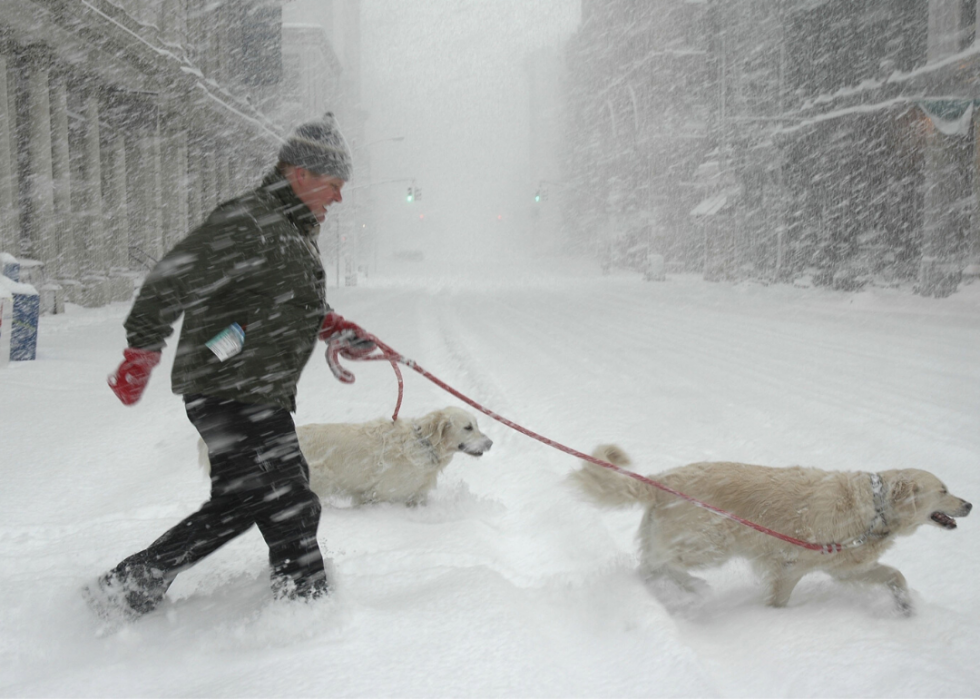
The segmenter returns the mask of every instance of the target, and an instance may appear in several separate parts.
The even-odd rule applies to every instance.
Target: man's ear
[[[289,164],[284,164],[280,166],[280,172],[289,184],[294,192],[302,188],[302,182],[299,180],[301,169]]]
[[[302,185],[308,185],[311,177],[311,173],[304,168],[297,166],[293,166],[293,176],[296,180],[296,181]]]

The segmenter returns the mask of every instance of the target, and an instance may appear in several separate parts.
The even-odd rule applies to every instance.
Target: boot
[[[313,579],[295,579],[288,575],[280,573],[273,573],[271,577],[271,587],[274,599],[278,601],[293,600],[315,601],[325,597],[329,594],[330,590],[329,584],[324,573],[320,571],[319,575],[313,576]]]
[[[132,621],[154,610],[162,600],[171,582],[159,571],[145,566],[131,565],[126,567],[121,566],[105,574],[83,589],[83,594],[89,604],[101,618],[106,619]]]

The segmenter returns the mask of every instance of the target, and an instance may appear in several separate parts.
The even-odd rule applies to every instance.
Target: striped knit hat
[[[332,112],[328,112],[319,120],[306,123],[298,126],[282,146],[279,152],[279,161],[306,169],[316,174],[334,176],[346,181],[352,178],[352,160],[350,150],[339,128]]]

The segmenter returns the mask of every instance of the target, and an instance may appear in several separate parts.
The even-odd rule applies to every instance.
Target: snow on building
[[[643,3],[626,0],[582,0],[582,26],[566,48],[567,92],[564,169],[568,195],[564,198],[565,226],[573,244],[583,249],[593,248],[624,266],[644,265],[647,252],[663,254],[671,265],[696,265],[702,254],[691,241],[696,231],[687,213],[698,204],[700,195],[691,186],[691,177],[711,146],[708,137],[710,109],[709,89],[708,36],[705,30],[706,4],[673,0]]]
[[[866,0],[776,0],[632,2],[628,0],[583,0],[583,24],[569,51],[570,88],[566,172],[594,185],[567,205],[570,226],[621,249],[632,249],[643,238],[666,255],[669,266],[703,271],[712,278],[791,279],[800,274],[839,288],[856,288],[870,280],[892,284],[913,283],[920,294],[942,296],[955,289],[963,269],[980,261],[980,226],[977,214],[978,121],[974,115],[980,99],[980,54],[976,42],[977,0]],[[727,207],[713,215],[704,213],[722,192],[714,183],[723,181]],[[717,164],[722,179],[700,176],[705,163]],[[718,226],[710,218],[724,215]]]
[[[0,252],[42,262],[45,280],[59,284],[65,301],[93,305],[130,297],[135,274],[147,268],[218,204],[257,183],[263,169],[270,166],[286,129],[279,110],[283,100],[282,0],[89,0],[69,3],[52,0],[5,0],[0,15]],[[289,95],[287,102],[303,101]]]

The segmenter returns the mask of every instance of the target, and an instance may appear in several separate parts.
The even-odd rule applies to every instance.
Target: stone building
[[[64,300],[92,306],[130,297],[134,279],[222,201],[254,185],[273,160],[284,133],[281,105],[302,100],[283,91],[282,0],[85,0],[4,0],[0,21],[0,250],[23,260],[31,282],[46,285],[45,310],[57,310]]]
[[[373,203],[363,192],[364,183],[370,182],[370,161],[363,157],[364,127],[367,115],[361,103],[361,13],[360,0],[290,0],[283,5],[283,99],[276,117],[287,129],[325,111],[333,111],[351,148],[354,161],[354,177],[344,190],[345,203],[333,208],[331,217],[322,228],[320,239],[321,252],[327,261],[328,278],[332,284],[356,285],[358,267],[366,257],[365,249],[368,243],[361,231],[368,228]]]
[[[342,63],[334,51],[325,29],[321,25],[313,24],[285,23],[282,28],[283,92],[283,99],[278,111],[280,123],[289,128],[331,109],[338,109],[337,96],[344,94]]]
[[[583,24],[568,53],[570,80],[567,173],[586,173],[589,190],[566,207],[581,236],[610,244],[620,264],[630,265],[629,251],[647,246],[665,254],[674,267],[703,272],[708,279],[808,280],[841,288],[856,288],[870,281],[891,284],[914,283],[920,294],[943,295],[955,289],[961,275],[980,263],[980,223],[977,219],[978,120],[973,117],[978,98],[980,51],[976,43],[977,0],[721,0],[689,1],[583,0]]]
[[[649,250],[664,255],[676,265],[694,265],[701,254],[692,241],[697,231],[688,214],[699,202],[700,195],[692,185],[694,174],[712,146],[709,137],[710,120],[708,35],[705,30],[706,4],[671,0],[582,0],[580,28],[566,48],[567,94],[564,171],[566,186],[564,227],[574,248],[594,251],[622,266],[641,267]]]
[[[851,289],[874,277],[893,282],[914,281],[920,294],[943,296],[955,290],[964,270],[980,261],[980,239],[977,216],[978,120],[972,116],[980,93],[980,54],[976,42],[976,0],[870,0],[862,4],[830,0],[817,7],[787,1],[786,41],[796,49],[787,59],[788,114],[796,119],[773,134],[783,155],[786,194],[793,205],[786,215],[787,251],[783,273],[812,268],[829,284]]]

